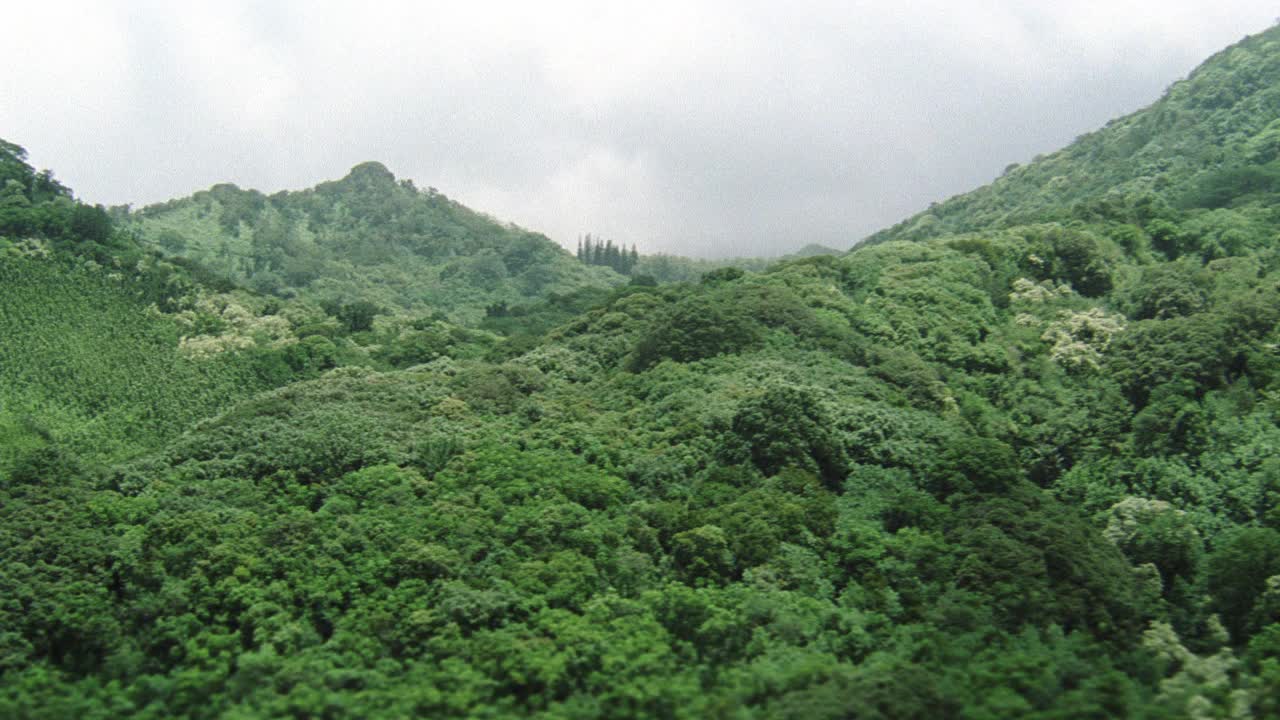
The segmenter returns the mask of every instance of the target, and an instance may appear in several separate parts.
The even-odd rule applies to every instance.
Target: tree
[[[1186,513],[1176,509],[1167,502],[1130,497],[1112,506],[1104,535],[1121,550],[1135,567],[1148,563],[1153,564],[1159,570],[1165,594],[1171,596],[1177,579],[1189,584],[1196,581],[1203,558],[1203,542]]]
[[[733,559],[724,530],[714,525],[705,525],[676,535],[672,541],[672,558],[677,568],[693,583],[718,581],[725,578],[733,567]]]
[[[1270,528],[1254,527],[1242,527],[1228,531],[1216,539],[1207,564],[1208,589],[1227,629],[1236,643],[1244,644],[1256,628],[1251,612],[1257,599],[1263,594],[1268,578],[1280,574],[1280,532]]]
[[[1181,380],[1190,381],[1198,392],[1221,386],[1226,382],[1234,351],[1231,341],[1232,328],[1222,317],[1212,313],[1200,313],[1185,317],[1175,317],[1165,320],[1148,320],[1132,323],[1112,341],[1108,354],[1109,370],[1139,408],[1145,406],[1153,390],[1163,384]]]
[[[1177,224],[1165,219],[1154,219],[1147,225],[1146,230],[1151,239],[1152,246],[1171,260],[1175,260],[1187,250],[1185,235]]]
[[[161,232],[158,241],[159,245],[171,254],[179,254],[183,252],[187,249],[188,243],[186,239],[180,232],[170,229]]]
[[[688,362],[723,354],[737,352],[753,346],[762,340],[764,328],[723,299],[699,293],[684,299],[662,318],[653,323],[634,349],[629,366],[635,372],[643,371],[665,359]]]
[[[112,230],[112,225],[109,217],[102,206],[90,206],[83,204],[76,204],[72,214],[70,225],[71,232],[80,240],[104,245],[109,242]]]
[[[810,388],[778,383],[768,388],[763,395],[744,402],[732,420],[732,431],[742,444],[749,460],[765,475],[774,475],[789,467],[812,471],[820,476],[829,487],[839,489],[848,471],[848,458],[834,430],[834,425],[818,395]]]
[[[998,440],[977,436],[962,436],[955,439],[946,447],[929,483],[929,487],[936,495],[943,496],[955,493],[972,493],[995,494],[1002,493],[1015,486],[1023,477],[1016,455],[1008,445]]]
[[[336,315],[338,319],[345,325],[349,332],[361,332],[371,330],[373,326],[373,318],[382,312],[376,304],[366,300],[361,300],[354,302],[342,304],[338,309]]]
[[[31,210],[31,203],[25,193],[25,189],[17,179],[8,179],[0,190],[0,236],[23,237],[32,234],[35,230],[34,219]]]

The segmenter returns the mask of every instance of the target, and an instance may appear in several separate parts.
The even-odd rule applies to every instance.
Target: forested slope
[[[77,454],[118,460],[170,439],[191,423],[267,387],[246,357],[225,356],[202,363],[180,353],[178,324],[146,312],[146,306],[106,273],[39,259],[0,256],[0,338],[0,400],[0,427],[6,428],[0,447],[0,470],[6,467],[30,441],[55,438]]]
[[[921,239],[977,230],[990,230],[1043,221],[1131,221],[1158,236],[1168,234],[1152,224],[1182,214],[1190,223],[1177,242],[1228,255],[1234,245],[1275,223],[1270,213],[1280,192],[1280,35],[1274,28],[1249,38],[1213,56],[1150,107],[1107,124],[1103,129],[1084,135],[1068,147],[1023,166],[1015,165],[989,185],[938,204],[867,240]]]
[[[79,202],[47,172],[37,173],[26,163],[23,148],[0,141],[0,285],[0,473],[18,476],[87,469],[99,463],[127,458],[163,445],[194,422],[283,381],[266,373],[263,353],[227,355],[200,361],[182,351],[183,324],[174,312],[200,287],[218,287],[219,279],[202,270],[163,262],[116,231],[104,209]]]
[[[448,354],[460,358],[486,354],[499,339],[491,333],[470,331],[446,321],[439,313],[414,313],[382,307],[368,300],[315,302],[259,294],[189,259],[163,255],[116,222],[106,210],[80,202],[48,172],[29,167],[23,148],[0,140],[0,179],[5,182],[0,204],[0,380],[0,469],[26,473],[52,461],[81,467],[122,460],[162,446],[195,423],[259,392],[312,376],[336,366],[351,364],[380,368],[412,366]]]
[[[1219,194],[1193,195],[1217,170],[1195,169],[1165,186],[1131,189],[1130,161],[1060,157],[1060,172],[1079,172],[1084,187],[1045,185],[1033,203],[998,184],[956,201],[954,214],[917,233],[903,226],[846,255],[796,259],[757,273],[722,267],[682,285],[629,285],[534,313],[547,332],[514,340],[429,322],[364,327],[359,308],[290,331],[331,342],[330,365],[208,417],[160,448],[90,474],[65,466],[8,477],[0,488],[0,715],[22,717],[729,717],[740,718],[1273,717],[1280,713],[1280,230],[1264,188],[1228,181]],[[1215,57],[1156,107],[1120,122],[1155,129],[1143,146],[1150,161],[1178,168],[1188,137],[1216,144],[1217,111],[1189,115],[1168,129],[1148,117],[1174,100],[1191,109],[1270,92],[1249,78],[1280,60],[1273,30]],[[1263,129],[1275,118],[1267,105],[1238,101],[1229,122]],[[423,354],[394,363],[379,337]]]
[[[129,215],[129,222],[141,240],[169,255],[191,259],[260,292],[287,297],[299,296],[318,302],[373,302],[385,309],[441,314],[457,321],[473,323],[484,317],[485,308],[493,304],[526,302],[554,293],[566,293],[585,288],[607,288],[624,280],[608,268],[584,265],[546,237],[501,223],[465,207],[433,189],[419,190],[409,180],[398,180],[381,163],[369,162],[354,167],[346,177],[307,190],[266,195],[224,183],[186,198],[150,206]]]

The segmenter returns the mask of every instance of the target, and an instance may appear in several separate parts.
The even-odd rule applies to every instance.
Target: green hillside
[[[1252,235],[1273,223],[1270,213],[1280,191],[1280,37],[1274,27],[1213,56],[1149,108],[1111,122],[1101,130],[1084,135],[1068,147],[1023,166],[1013,165],[992,184],[938,204],[867,240],[874,243],[894,239],[924,239],[956,233],[997,229],[1043,221],[1132,222],[1152,232],[1151,224],[1178,216],[1192,222],[1177,242],[1186,245],[1227,245],[1212,252],[1229,253],[1231,244],[1255,241]]]
[[[1280,717],[1280,217],[1270,212],[1266,177],[1274,158],[1252,151],[1276,116],[1264,70],[1280,64],[1280,30],[1271,30],[1213,58],[1159,103],[973,194],[952,200],[842,256],[815,253],[758,270],[717,267],[688,282],[557,291],[534,303],[502,296],[479,329],[465,330],[438,317],[377,315],[353,296],[325,296],[324,274],[298,286],[293,300],[212,289],[167,315],[232,365],[272,346],[251,329],[278,315],[287,319],[286,349],[310,340],[323,363],[281,369],[274,387],[211,413],[163,444],[91,472],[65,464],[27,465],[0,483],[0,717],[1075,718]],[[142,214],[144,236],[167,216],[226,238],[224,199],[251,194],[215,188],[203,219],[196,198]],[[313,201],[330,208],[322,187],[264,203],[253,222],[231,213],[243,238]],[[300,213],[284,224],[318,247],[325,227],[380,226],[384,215],[357,216],[344,199],[312,239]],[[366,269],[342,253],[380,252],[353,244],[310,255]],[[382,183],[383,171],[363,166],[341,183]],[[74,288],[99,288],[98,275],[71,275]],[[264,268],[220,266],[249,282]],[[179,372],[159,368],[154,377],[190,384]],[[137,294],[141,279],[109,280]],[[228,315],[229,296],[248,310]]]
[[[413,366],[449,353],[461,358],[488,352],[497,337],[462,329],[435,316],[390,317],[368,300],[318,305],[299,299],[283,300],[240,289],[229,279],[180,257],[167,259],[115,225],[106,211],[80,202],[48,173],[29,167],[23,148],[0,140],[0,166],[6,194],[0,200],[0,366],[0,472],[35,473],[43,462],[90,468],[159,448],[198,422],[260,392],[348,363],[383,368]]]
[[[484,317],[485,307],[499,303],[518,304],[553,293],[567,293],[584,288],[606,288],[624,281],[610,269],[586,266],[544,236],[507,225],[468,209],[433,189],[419,190],[409,180],[398,180],[382,164],[370,162],[356,166],[345,178],[301,191],[268,195],[223,183],[189,197],[143,208],[129,217],[139,239],[171,256],[187,258],[262,293],[327,302],[372,301],[384,309],[440,314],[458,322],[475,323]]]
[[[37,173],[26,162],[23,148],[0,141],[0,278],[0,475],[31,477],[44,473],[83,471],[160,447],[197,421],[273,385],[266,351],[200,358],[184,351],[182,317],[172,313],[187,303],[202,281],[218,282],[205,271],[162,262],[117,232],[104,209],[81,203],[47,172]]]
[[[153,314],[110,273],[50,261],[9,256],[0,260],[0,390],[0,472],[30,443],[42,438],[59,442],[78,455],[118,459],[172,438],[188,425],[266,387],[246,358],[220,357],[201,362],[180,353],[178,324]]]

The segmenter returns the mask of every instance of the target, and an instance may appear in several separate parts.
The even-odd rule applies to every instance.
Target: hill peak
[[[346,176],[335,183],[344,188],[367,190],[382,190],[394,186],[398,179],[383,163],[376,161],[365,161],[352,167]]]

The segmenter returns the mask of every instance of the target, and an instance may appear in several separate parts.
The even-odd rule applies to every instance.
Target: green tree
[[[1208,558],[1207,571],[1208,589],[1214,600],[1214,607],[1221,612],[1223,621],[1235,642],[1244,644],[1257,628],[1250,615],[1255,603],[1263,593],[1268,578],[1280,574],[1280,533],[1270,528],[1242,527],[1228,531],[1215,540],[1213,549]]]
[[[838,436],[834,431],[834,424],[822,401],[811,388],[779,384],[770,387],[761,395],[743,403],[733,417],[731,429],[741,449],[730,446],[729,453],[742,452],[764,475],[774,475],[789,467],[812,471],[821,477],[829,487],[840,488],[848,471],[848,458]]]

